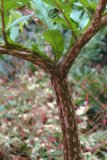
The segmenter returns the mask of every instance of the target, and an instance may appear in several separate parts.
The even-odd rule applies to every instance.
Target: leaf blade
[[[62,35],[59,30],[49,30],[45,32],[44,35],[45,40],[51,45],[56,58],[56,61],[58,61],[62,54],[64,49],[64,41]]]

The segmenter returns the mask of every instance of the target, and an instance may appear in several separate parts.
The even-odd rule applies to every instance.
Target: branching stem
[[[8,45],[8,42],[5,28],[5,21],[4,8],[4,0],[1,0],[1,14],[2,26],[2,30],[3,38],[5,42],[5,45]]]
[[[88,42],[99,30],[107,24],[106,16],[104,17],[103,18],[102,14],[104,11],[105,7],[107,3],[107,1],[105,0],[99,0],[99,2],[97,6],[96,10],[94,14],[92,22],[88,28],[81,36],[82,37],[79,37],[73,46],[74,47],[71,47],[70,51],[64,56],[59,65],[61,74],[62,74],[62,78],[65,78],[67,75],[71,67],[77,56],[80,52],[81,50]]]
[[[56,4],[63,16],[67,24],[72,30],[72,32],[74,36],[74,37],[76,41],[76,36],[74,31],[67,17],[60,6],[56,1],[57,0],[54,0]]]

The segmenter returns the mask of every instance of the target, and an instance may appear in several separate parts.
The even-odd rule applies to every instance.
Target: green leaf
[[[10,9],[15,9],[24,5],[30,2],[28,1],[30,0],[19,0],[15,1],[17,0],[11,0],[9,3],[9,0],[5,0],[4,2],[4,6],[5,12],[8,11],[12,10]]]
[[[75,5],[74,6],[70,15],[70,16],[78,25],[80,30],[81,28],[82,30],[86,27],[90,20],[90,18],[85,9],[83,8],[85,7]]]
[[[53,51],[55,55],[55,56],[57,62],[61,56],[64,49],[64,41],[62,35],[59,30],[49,30],[45,32],[44,35],[45,40],[52,46]]]
[[[80,3],[88,10],[92,13],[94,13],[95,8],[96,4],[94,1],[86,0],[80,0]]]
[[[18,27],[13,26],[10,30],[10,36],[11,40],[15,41],[17,39],[18,35],[19,32]]]
[[[68,3],[72,6],[75,1],[76,0],[68,0]]]
[[[23,16],[15,20],[10,24],[7,26],[6,31],[19,23],[30,18],[32,15],[27,15],[29,16]]]
[[[54,0],[43,0],[44,2],[52,6],[56,7],[56,4]]]
[[[71,11],[72,9],[69,3],[66,3],[59,0],[54,0],[56,4],[57,9],[58,8],[62,15],[64,19],[65,20],[68,27],[69,28],[73,31],[73,33],[75,36],[76,37],[77,32],[77,28],[76,24],[72,19],[70,16]]]
[[[71,2],[70,3],[66,3],[60,0],[51,0],[53,1],[48,0],[44,0],[46,3],[51,5],[58,9],[60,12],[60,18],[64,17],[62,18],[64,19],[63,23],[65,20],[66,25],[67,23],[67,28],[70,28],[72,31],[75,37],[76,37],[77,32],[77,28],[76,24],[72,19],[70,16],[71,11],[72,9],[70,4]]]
[[[77,7],[81,6],[88,10],[89,12],[93,14],[96,8],[96,6],[98,3],[98,1],[96,0],[81,0],[78,2],[76,2],[73,4],[79,6]]]
[[[53,23],[52,23],[50,18],[48,14],[48,10],[46,6],[42,1],[43,0],[32,0],[32,3],[34,7],[36,10],[36,16],[48,27],[46,28],[53,29],[54,29]]]
[[[47,55],[41,51],[39,50],[39,46],[37,44],[33,44],[32,46],[32,50],[35,51],[40,55],[44,57],[47,57]]]
[[[60,17],[55,17],[57,18],[52,19],[53,22],[60,23],[68,27],[66,22],[64,18]]]

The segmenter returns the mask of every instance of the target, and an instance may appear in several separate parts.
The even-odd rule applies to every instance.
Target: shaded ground
[[[47,77],[43,72],[39,71],[29,78],[27,75],[22,76],[18,79],[7,83],[5,80],[0,79],[0,160],[58,160],[62,160],[62,155],[61,148],[62,150],[61,137],[61,133],[58,116],[58,113],[55,101],[54,95],[52,91],[51,85]],[[98,129],[94,133],[92,128],[88,129],[87,125],[88,119],[86,115],[86,111],[83,106],[79,106],[76,111],[78,116],[77,120],[78,120],[80,134],[81,142],[84,154],[86,160],[106,160],[107,156],[107,131]],[[105,123],[106,126],[106,122]]]

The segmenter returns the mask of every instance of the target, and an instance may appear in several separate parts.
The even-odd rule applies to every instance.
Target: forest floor
[[[8,82],[4,79],[0,79],[0,160],[62,160],[62,155],[61,132],[59,123],[58,112],[53,91],[52,90],[51,84],[46,75],[41,71],[39,72],[35,72],[35,75],[30,76],[26,75],[21,76],[17,79]],[[83,153],[86,160],[107,160],[107,129],[95,129],[96,125],[90,129],[88,129],[88,118],[86,114],[86,110],[85,107],[80,105],[81,106],[76,107],[77,119],[79,127],[81,144],[83,149]],[[104,120],[103,125],[106,123]]]

